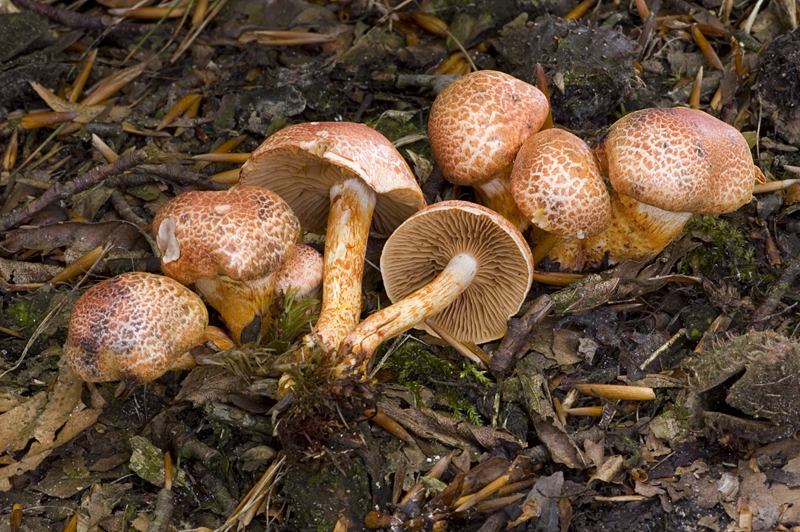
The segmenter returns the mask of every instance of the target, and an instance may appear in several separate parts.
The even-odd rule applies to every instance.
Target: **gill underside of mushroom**
[[[268,331],[271,322],[270,309],[273,299],[276,272],[262,278],[249,281],[237,281],[226,275],[220,275],[210,279],[200,279],[196,281],[196,287],[206,299],[211,306],[217,310],[228,328],[234,341],[240,344],[255,342]]]
[[[482,203],[487,207],[497,212],[516,226],[519,231],[523,232],[530,226],[530,222],[520,211],[512,195],[510,179],[512,166],[509,166],[490,180],[480,185],[474,187],[474,191]]]
[[[598,234],[585,239],[569,238],[559,238],[549,254],[551,260],[559,262],[562,269],[578,271],[600,265],[607,254],[611,264],[629,260],[641,260],[655,256],[682,233],[684,225],[692,217],[691,213],[665,211],[639,202],[627,196],[617,194],[612,200],[612,222],[607,228]]]
[[[340,374],[353,369],[362,373],[377,347],[385,341],[396,336],[442,311],[457,299],[470,285],[477,271],[477,260],[469,254],[461,253],[452,258],[434,280],[397,302],[373,314],[356,327],[347,337],[342,344],[338,362],[339,366],[334,368],[334,373]]]
[[[358,323],[361,312],[361,286],[369,229],[376,200],[376,193],[358,178],[351,178],[331,188],[331,204],[325,241],[322,306],[315,330],[328,350],[335,351],[343,339]]]

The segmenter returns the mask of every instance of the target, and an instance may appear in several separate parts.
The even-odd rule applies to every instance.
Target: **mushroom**
[[[295,291],[294,301],[298,301],[316,298],[322,285],[323,277],[323,255],[307,244],[297,244],[292,254],[278,271],[275,283],[275,296],[281,300],[291,288]]]
[[[503,215],[522,231],[528,226],[529,220],[519,212],[511,194],[509,179],[515,156],[524,141],[539,130],[547,117],[549,108],[547,98],[539,89],[507,74],[495,71],[478,71],[464,76],[451,84],[437,96],[431,108],[428,125],[428,135],[434,156],[444,175],[451,183],[473,187],[482,203]]]
[[[506,331],[508,318],[518,311],[532,283],[533,265],[530,249],[520,232],[507,220],[494,211],[472,203],[454,200],[437,203],[422,210],[408,219],[387,240],[380,261],[386,291],[393,304],[371,315],[355,328],[342,343],[339,359],[347,368],[358,368],[367,361],[381,343],[412,327],[423,328],[434,334],[425,324],[427,319],[460,341],[482,343],[502,337]]]
[[[580,269],[601,264],[606,254],[612,263],[627,260],[639,260],[654,256],[679,235],[692,214],[719,214],[735,210],[750,201],[755,180],[763,180],[763,175],[753,161],[749,146],[740,132],[733,127],[701,111],[683,108],[665,109],[655,108],[629,113],[611,126],[606,138],[596,150],[602,168],[606,168],[614,193],[612,200],[612,222],[603,232],[585,240],[561,239],[550,252],[550,258],[559,262],[562,268]]]
[[[122,274],[94,285],[77,301],[70,318],[64,354],[68,366],[82,380],[90,382],[103,382],[124,380],[130,388],[156,379],[171,369],[185,369],[193,365],[189,349],[203,342],[208,323],[208,315],[205,305],[197,295],[180,283],[168,277],[140,272]]]
[[[522,213],[535,225],[545,231],[560,236],[581,239],[597,234],[608,226],[612,219],[611,199],[601,174],[596,158],[588,144],[573,134],[560,129],[548,129],[534,134],[525,141],[517,154],[511,175],[511,186],[513,197]]]
[[[269,309],[273,299],[276,272],[291,254],[300,233],[300,226],[290,207],[274,192],[255,186],[235,186],[226,191],[190,191],[177,196],[165,204],[157,213],[153,223],[153,229],[162,257],[162,271],[185,285],[195,284],[198,290],[219,313],[237,343],[255,342],[269,326]]]
[[[325,239],[323,292],[320,316],[316,325],[316,332],[328,350],[335,350],[341,341],[358,322],[361,312],[361,285],[369,229],[387,236],[403,221],[425,205],[422,192],[406,162],[390,142],[381,134],[364,125],[344,122],[298,123],[279,131],[267,139],[251,156],[241,169],[240,182],[268,187],[284,198],[297,214],[304,229],[315,232],[327,231]]]

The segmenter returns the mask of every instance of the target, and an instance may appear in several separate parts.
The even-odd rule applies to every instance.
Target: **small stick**
[[[411,435],[396,421],[379,409],[368,409],[363,413],[367,416],[379,426],[406,443],[413,444],[416,442]]]
[[[432,320],[428,319],[425,324],[463,356],[469,360],[480,369],[486,369],[491,358],[477,346],[473,349],[466,344],[458,340]]]
[[[86,62],[70,90],[68,101],[70,103],[76,103],[84,88],[86,82],[92,69],[98,53],[98,49],[95,48],[89,55]]]
[[[508,474],[504,474],[496,479],[476,493],[459,499],[454,506],[456,512],[463,512],[474,506],[476,504],[484,500],[504,486],[507,485],[510,477]]]
[[[719,70],[724,71],[724,67],[717,54],[700,29],[697,24],[693,24],[690,29],[691,36],[702,52],[711,66]]]
[[[686,328],[682,328],[666,342],[658,348],[640,365],[640,369],[643,370],[660,355],[668,350],[680,337],[686,333]]]
[[[169,526],[175,508],[174,493],[172,490],[172,468],[171,459],[169,453],[165,453],[164,457],[165,473],[165,486],[158,492],[154,514],[146,532],[166,532]]]
[[[753,328],[759,331],[764,330],[767,326],[766,320],[775,312],[781,300],[800,273],[800,258],[794,258],[781,275],[777,282],[773,283],[767,296],[760,307],[755,311],[751,317],[750,322],[754,324]]]
[[[192,158],[199,161],[218,163],[225,163],[244,164],[250,157],[252,153],[215,153],[211,153],[201,154],[193,156]]]
[[[586,276],[582,274],[569,273],[563,272],[540,272],[534,271],[532,275],[533,280],[545,284],[556,286],[565,287],[574,282],[584,279]]]
[[[573,20],[578,19],[584,15],[588,10],[597,0],[583,0],[574,8],[568,14],[564,16],[564,20]]]
[[[142,25],[130,23],[110,24],[104,23],[101,17],[93,16],[75,12],[70,10],[56,7],[38,2],[35,0],[11,0],[18,7],[32,11],[70,28],[93,30],[112,31],[131,36],[137,36],[147,32],[152,28],[148,25]]]
[[[19,210],[0,217],[0,232],[8,230],[28,221],[36,214],[54,202],[72,197],[76,193],[84,191],[114,175],[122,173],[147,161],[148,157],[144,150],[136,150],[121,157],[114,163],[96,167],[82,176],[73,181],[66,183],[56,182],[40,196]]]
[[[631,400],[650,400],[655,399],[655,394],[652,388],[635,386],[602,384],[584,383],[576,383],[571,385],[584,395],[595,397],[602,397],[608,399]]]
[[[565,409],[565,413],[575,416],[602,417],[603,413],[603,406],[591,406],[589,407],[580,407]]]
[[[754,185],[753,190],[753,194],[767,193],[785,189],[796,183],[800,183],[800,179],[784,179],[786,180],[772,181],[761,184]],[[787,165],[784,165],[784,169],[793,173],[800,173],[800,167],[791,167]],[[797,168],[797,172],[793,171]]]
[[[179,100],[166,114],[156,128],[156,131],[161,131],[171,123],[179,116],[184,113],[197,102],[199,102],[203,97],[199,94],[188,94]]]
[[[700,109],[700,98],[702,89],[703,73],[703,68],[701,65],[698,70],[692,90],[690,94],[689,102],[691,109]]]
[[[74,261],[67,266],[60,272],[50,279],[47,284],[51,285],[55,285],[62,282],[66,282],[86,273],[101,257],[104,250],[103,246],[99,246],[85,254]]]

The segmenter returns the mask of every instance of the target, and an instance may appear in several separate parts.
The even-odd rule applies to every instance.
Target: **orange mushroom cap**
[[[101,282],[91,288],[77,301],[70,319],[64,357],[71,370],[85,382],[102,382],[124,380],[131,386],[152,381],[167,372],[171,365],[202,341],[208,322],[208,313],[201,299],[186,287],[171,278],[147,273],[135,272],[123,274]]]
[[[602,231],[611,221],[611,199],[592,150],[584,141],[569,132],[559,129],[548,129],[534,134],[524,142],[517,155],[511,175],[512,194],[521,212],[530,219],[532,223],[541,229],[562,237],[586,238]]]
[[[155,216],[153,227],[158,246],[162,253],[162,271],[184,284],[196,284],[199,291],[220,314],[236,341],[246,343],[254,341],[266,330],[269,320],[262,319],[268,315],[273,298],[275,274],[292,252],[300,232],[300,225],[289,206],[276,193],[260,187],[240,185],[225,191],[192,191],[179,195],[165,204]]]
[[[307,244],[297,244],[292,254],[278,271],[275,283],[275,293],[277,297],[282,298],[290,288],[296,290],[295,300],[311,299],[316,297],[322,285],[323,277],[323,255]]]
[[[282,197],[292,208],[304,229],[314,232],[324,232],[327,226],[331,187],[350,177],[357,177],[364,181],[377,195],[371,226],[375,232],[388,235],[403,221],[426,204],[415,177],[402,156],[386,137],[366,125],[349,122],[311,122],[289,126],[272,135],[254,151],[241,169],[240,183],[264,186]]]
[[[751,200],[754,181],[762,173],[755,165],[747,142],[737,129],[702,111],[685,108],[652,108],[629,113],[613,124],[601,148],[607,161],[609,178],[615,191],[630,196],[639,201],[668,211],[707,214],[718,214],[735,210]]]
[[[510,168],[521,145],[528,137],[539,130],[548,116],[548,101],[539,89],[503,72],[482,70],[464,76],[451,84],[437,96],[431,108],[428,125],[428,135],[434,156],[445,177],[452,183],[469,186],[478,186],[492,179]]]
[[[300,226],[290,207],[274,192],[257,186],[235,186],[225,191],[192,191],[183,193],[166,203],[157,213],[153,223],[153,231],[162,254],[162,268],[164,273],[184,284],[192,284],[202,278],[211,278],[222,274],[240,282],[258,279],[278,270],[291,254],[300,232]]]

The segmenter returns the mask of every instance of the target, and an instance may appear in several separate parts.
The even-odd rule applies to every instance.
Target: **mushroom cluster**
[[[290,126],[269,137],[244,163],[238,184],[223,192],[185,192],[163,205],[152,224],[166,277],[129,273],[98,284],[81,298],[73,313],[66,353],[71,368],[84,379],[95,381],[123,379],[130,384],[146,383],[170,369],[191,366],[190,347],[220,332],[208,327],[208,315],[202,301],[185,286],[192,286],[217,310],[236,344],[259,341],[272,320],[272,302],[292,289],[297,299],[314,298],[322,286],[321,312],[313,334],[303,340],[304,349],[320,342],[327,355],[322,371],[362,373],[379,344],[413,326],[463,342],[484,343],[504,336],[508,318],[518,311],[532,284],[534,259],[522,232],[531,224],[556,238],[549,256],[563,267],[577,270],[603,262],[652,257],[677,236],[693,213],[715,214],[732,211],[750,200],[754,180],[762,176],[738,130],[704,113],[688,109],[648,109],[630,113],[612,125],[605,140],[594,150],[578,137],[561,129],[540,130],[548,115],[547,98],[536,88],[501,72],[483,71],[464,76],[441,93],[432,106],[428,128],[432,151],[445,176],[455,184],[472,186],[485,206],[453,199],[426,206],[416,179],[402,156],[385,137],[365,125],[342,122],[304,123]],[[369,233],[388,237],[379,262],[384,285],[392,304],[361,321],[361,282]],[[325,234],[324,255],[298,241],[302,230]],[[144,362],[145,351],[153,353],[153,367]],[[289,376],[281,382],[284,392],[293,385]]]

